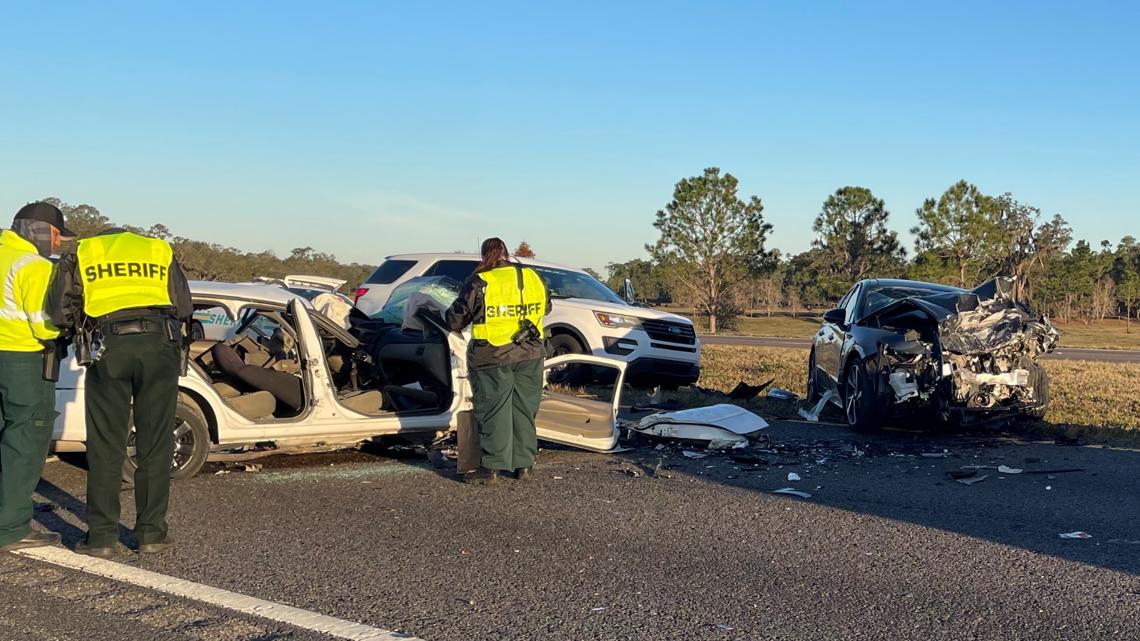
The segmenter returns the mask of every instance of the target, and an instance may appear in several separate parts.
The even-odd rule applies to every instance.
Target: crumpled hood
[[[943,351],[963,355],[990,354],[1008,347],[1021,347],[1020,351],[1032,358],[1054,350],[1059,333],[1047,318],[1035,312],[1029,305],[1014,299],[1011,278],[998,277],[965,292],[910,297],[896,302],[876,312],[873,317],[888,318],[911,312],[924,315],[938,324],[940,343]]]

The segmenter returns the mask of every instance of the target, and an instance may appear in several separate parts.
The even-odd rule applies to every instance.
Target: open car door
[[[584,390],[547,384],[544,388],[536,423],[538,439],[594,451],[609,451],[616,447],[620,433],[617,422],[622,388],[624,383],[626,363],[612,359],[588,355],[569,354],[545,360],[545,368],[547,372],[553,368],[571,364],[579,364],[616,370],[613,385],[612,400],[607,401],[585,395]],[[608,389],[610,383],[597,385]]]

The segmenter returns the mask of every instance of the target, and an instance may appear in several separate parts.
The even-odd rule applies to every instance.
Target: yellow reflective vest
[[[77,251],[78,269],[84,292],[84,313],[90,318],[97,318],[124,309],[172,306],[169,290],[169,271],[173,257],[172,247],[165,241],[127,232],[92,237],[79,242]]]
[[[42,341],[49,341],[58,337],[60,332],[52,326],[45,315],[44,308],[46,293],[52,278],[53,266],[51,262],[39,255],[34,245],[9,229],[0,233],[0,275],[3,279],[3,299],[0,305],[0,351],[37,352],[43,349]]]
[[[531,321],[538,329],[541,336],[545,337],[542,322],[546,313],[547,293],[541,277],[532,269],[510,265],[493,269],[476,275],[486,283],[484,294],[484,319],[482,323],[475,323],[472,328],[473,338],[484,340],[497,348],[510,344],[514,335],[520,330],[520,321],[525,318]],[[519,281],[520,268],[522,276],[522,287],[520,292]]]

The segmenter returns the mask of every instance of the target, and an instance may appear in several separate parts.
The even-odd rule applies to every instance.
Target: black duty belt
[[[106,322],[101,327],[101,331],[105,334],[121,336],[163,332],[167,332],[167,321],[163,319],[154,317],[149,317],[145,318],[139,318]]]

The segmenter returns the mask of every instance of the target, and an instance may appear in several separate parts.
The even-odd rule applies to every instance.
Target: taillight
[[[358,303],[360,298],[370,290],[365,287],[359,287],[356,292],[354,303]]]

